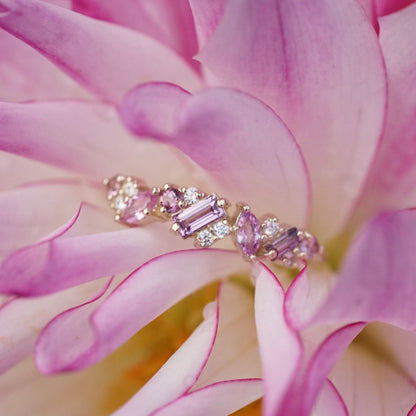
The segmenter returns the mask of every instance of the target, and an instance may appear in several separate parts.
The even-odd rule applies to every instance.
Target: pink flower
[[[415,413],[416,371],[413,361],[416,292],[414,242],[416,235],[415,186],[416,95],[414,86],[416,75],[416,4],[410,1],[364,0],[271,0],[185,1],[75,1],[0,0],[2,63],[0,70],[0,135],[2,191],[0,195],[1,241],[0,292],[4,294],[0,315],[1,408],[8,414],[97,414],[96,397],[82,399],[78,396],[92,383],[105,379],[102,365],[83,370],[105,358],[172,305],[211,282],[221,280],[218,299],[205,308],[203,322],[140,391],[114,413],[118,416],[141,415],[228,414],[263,396],[263,415],[363,415]],[[155,185],[168,181],[211,189],[233,201],[246,200],[257,214],[273,211],[283,220],[311,230],[327,248],[328,258],[324,264],[307,266],[293,281],[288,272],[263,263],[247,264],[233,250],[197,250],[167,233],[163,223],[129,230],[114,222],[99,181],[118,172],[136,175]],[[251,274],[255,283],[255,297],[228,277],[238,275],[244,280]],[[33,353],[38,370],[47,375],[82,369],[69,377],[40,378],[27,358]]]

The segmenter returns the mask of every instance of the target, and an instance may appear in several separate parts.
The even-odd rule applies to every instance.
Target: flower
[[[415,342],[414,305],[416,260],[413,251],[416,228],[414,156],[416,96],[412,87],[416,72],[415,37],[416,4],[408,1],[354,0],[267,0],[189,1],[132,2],[78,1],[0,0],[0,27],[6,61],[1,69],[0,144],[4,182],[0,196],[1,251],[0,292],[5,294],[0,312],[1,360],[4,387],[18,392],[12,383],[22,384],[30,395],[26,403],[6,396],[1,406],[11,415],[31,411],[57,415],[53,402],[41,409],[35,399],[55,382],[36,377],[29,362],[20,362],[33,352],[38,369],[45,375],[85,369],[108,356],[177,301],[220,278],[219,298],[204,309],[204,320],[141,390],[116,411],[116,415],[228,414],[263,396],[263,415],[345,415],[414,413],[416,376],[411,353]],[[163,224],[129,230],[113,222],[99,182],[104,177],[121,171],[145,178],[148,183],[189,182],[203,189],[214,189],[233,201],[246,199],[257,213],[275,210],[284,221],[310,228],[328,248],[328,260],[321,266],[308,265],[293,280],[289,273],[261,263],[248,265],[233,251],[220,249],[194,250],[167,233]],[[59,382],[54,389],[72,400],[63,410],[76,414],[97,412],[94,399],[81,401],[69,394],[104,375],[98,366]],[[252,273],[256,294],[243,290],[240,282]],[[27,383],[33,376],[38,380],[34,387]]]

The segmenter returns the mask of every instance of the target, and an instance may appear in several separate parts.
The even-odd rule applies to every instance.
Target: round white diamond
[[[199,195],[200,191],[196,188],[194,187],[190,187],[192,188],[187,188],[184,194],[184,200],[186,204],[191,205],[189,204],[194,204],[199,201]]]
[[[277,219],[273,218],[268,218],[270,219],[265,220],[263,224],[263,228],[264,234],[270,237],[276,234],[279,230],[280,228]]]
[[[224,238],[230,234],[230,227],[227,223],[219,222],[212,227],[215,234],[218,238]]]
[[[124,194],[129,197],[135,196],[138,192],[138,190],[133,182],[125,182],[122,188]]]
[[[210,231],[206,230],[203,230],[197,234],[197,239],[202,247],[208,247],[212,245],[215,239],[213,235]]]
[[[114,206],[116,210],[123,210],[125,209],[127,204],[126,203],[124,200],[124,197],[120,195],[114,201]]]

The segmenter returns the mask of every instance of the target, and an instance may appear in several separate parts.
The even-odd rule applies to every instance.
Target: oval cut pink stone
[[[131,198],[127,203],[127,205],[123,212],[120,220],[129,225],[136,225],[143,220],[147,216],[143,213],[146,208],[152,210],[155,206],[157,202],[157,196],[153,195],[150,191],[146,190],[141,192],[137,195]]]
[[[183,199],[183,195],[178,188],[171,188],[167,190],[162,193],[160,201],[161,206],[165,208],[167,213],[174,213],[180,210],[179,202]]]
[[[240,248],[245,255],[250,256],[255,254],[259,248],[261,240],[261,227],[260,223],[255,215],[250,212],[243,212],[239,217],[237,224],[238,228],[236,235],[237,242]]]

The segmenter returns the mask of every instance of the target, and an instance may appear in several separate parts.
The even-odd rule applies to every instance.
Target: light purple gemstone
[[[250,212],[243,212],[239,217],[237,224],[238,228],[236,235],[237,242],[243,253],[249,256],[254,255],[259,248],[261,240],[261,228],[260,223],[255,215]]]
[[[146,208],[152,210],[155,206],[157,202],[157,196],[152,195],[150,191],[146,190],[141,192],[137,195],[131,198],[127,203],[127,205],[123,212],[120,220],[129,225],[136,225],[143,220],[147,216],[143,213]]]
[[[277,252],[277,259],[281,259],[285,257],[285,255],[298,246],[299,244],[298,230],[294,227],[293,227],[283,233],[276,238],[265,247],[267,251],[274,250]]]
[[[167,213],[174,213],[178,211],[179,211],[180,207],[179,206],[179,202],[183,200],[183,194],[176,188],[171,188],[163,192],[160,199],[161,206],[165,208]]]
[[[193,205],[172,217],[173,221],[179,225],[179,232],[183,238],[187,238],[197,231],[225,216],[225,210],[217,205],[218,197],[214,194],[213,194],[208,197],[194,204]]]
[[[122,182],[117,180],[118,176],[119,175],[116,175],[109,180],[107,184],[108,196],[111,198],[117,196],[122,186]]]
[[[306,254],[306,259],[310,259],[317,253],[318,253],[320,248],[317,239],[314,237],[309,238],[311,239],[305,238],[301,239],[299,246],[299,250],[304,253]]]

